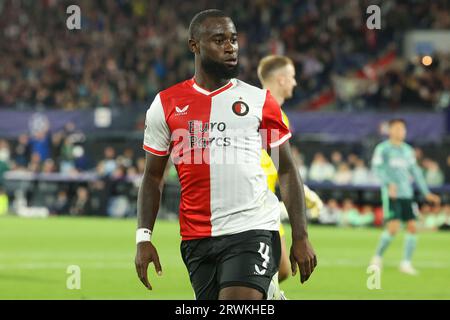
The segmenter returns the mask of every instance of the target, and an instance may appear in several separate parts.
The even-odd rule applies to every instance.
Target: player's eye
[[[237,42],[237,38],[232,38],[231,41],[232,44],[235,44]]]
[[[220,45],[221,43],[222,45],[223,41],[222,39],[217,39],[216,38],[215,43]]]

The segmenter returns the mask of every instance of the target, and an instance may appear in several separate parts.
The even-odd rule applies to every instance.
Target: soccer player
[[[418,273],[411,263],[412,256],[416,246],[416,215],[417,205],[413,202],[414,192],[411,178],[413,178],[427,201],[437,204],[440,204],[440,198],[436,195],[430,192],[424,180],[423,174],[417,164],[415,154],[413,148],[404,142],[406,135],[406,122],[402,119],[394,119],[389,122],[389,139],[376,146],[372,160],[372,166],[375,173],[381,181],[382,185],[381,192],[382,196],[383,210],[386,223],[386,229],[382,234],[375,255],[372,259],[371,264],[381,268],[382,264],[382,256],[389,245],[400,228],[402,222],[406,223],[406,231],[403,260],[400,265],[400,271],[407,274],[414,275]]]
[[[281,107],[285,100],[292,97],[294,88],[297,84],[295,78],[295,68],[293,62],[289,57],[277,55],[269,55],[260,60],[258,67],[258,77],[264,89],[269,90],[272,95]],[[267,152],[263,149],[262,151],[261,164],[267,177],[267,183],[270,190],[275,193],[276,184],[278,179],[278,174],[275,165]],[[280,282],[288,278],[289,274],[289,258],[287,252],[285,240],[285,231],[282,224],[280,224],[281,250],[281,259],[278,276]],[[317,194],[305,185],[304,187],[306,203],[307,208],[317,215],[323,204]],[[289,129],[289,121],[285,113],[281,110],[283,122]]]
[[[308,238],[303,185],[290,151],[289,139],[291,134],[283,122],[279,105],[269,92],[250,85],[236,79],[239,70],[237,32],[232,19],[220,10],[206,10],[195,15],[190,24],[188,45],[195,58],[195,72],[194,77],[159,92],[147,112],[143,147],[146,151],[146,166],[138,198],[138,228],[136,232],[137,249],[135,263],[139,278],[148,289],[152,288],[148,280],[147,271],[149,263],[153,262],[157,273],[161,274],[162,270],[157,251],[151,240],[159,206],[164,168],[170,155],[176,167],[181,186],[180,218],[181,254],[188,271],[196,299],[271,299],[268,294],[273,275],[278,271],[281,250],[279,234],[280,212],[277,197],[268,189],[264,173],[260,165],[261,145],[266,145],[272,157],[279,160],[279,179],[281,194],[289,215],[292,229],[291,270],[294,275],[299,267],[301,283],[307,281],[317,264],[316,256]]]

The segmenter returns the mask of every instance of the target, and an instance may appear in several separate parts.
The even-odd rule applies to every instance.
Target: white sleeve
[[[170,131],[166,122],[163,107],[161,102],[160,95],[158,94],[147,111],[146,115],[143,147],[146,151],[159,156],[164,156],[169,154],[170,138]]]

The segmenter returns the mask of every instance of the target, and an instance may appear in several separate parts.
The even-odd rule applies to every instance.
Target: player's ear
[[[193,40],[192,38],[188,40],[188,44],[189,48],[192,53],[196,53],[200,52],[197,50],[199,49],[198,47],[198,43],[194,38]]]
[[[282,74],[278,74],[277,77],[277,81],[280,86],[284,86],[286,82],[286,77]]]

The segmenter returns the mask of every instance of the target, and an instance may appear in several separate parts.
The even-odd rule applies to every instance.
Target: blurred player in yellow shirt
[[[263,87],[269,91],[281,107],[285,100],[292,97],[294,87],[297,85],[295,78],[295,68],[291,59],[285,56],[271,55],[263,58],[260,62],[257,70],[259,79]],[[271,158],[263,148],[262,152],[261,165],[265,172],[269,189],[275,193],[275,190],[278,178],[277,170]],[[278,276],[278,281],[283,281],[290,275],[290,264],[285,242],[285,232],[282,224],[280,226],[280,232],[282,252]],[[310,216],[314,218],[318,216],[320,210],[323,204],[318,195],[306,186],[304,186],[306,202],[307,207],[310,211]],[[289,127],[289,121],[285,113],[282,111],[283,122]],[[282,211],[286,212],[284,205],[281,201],[280,203]]]

